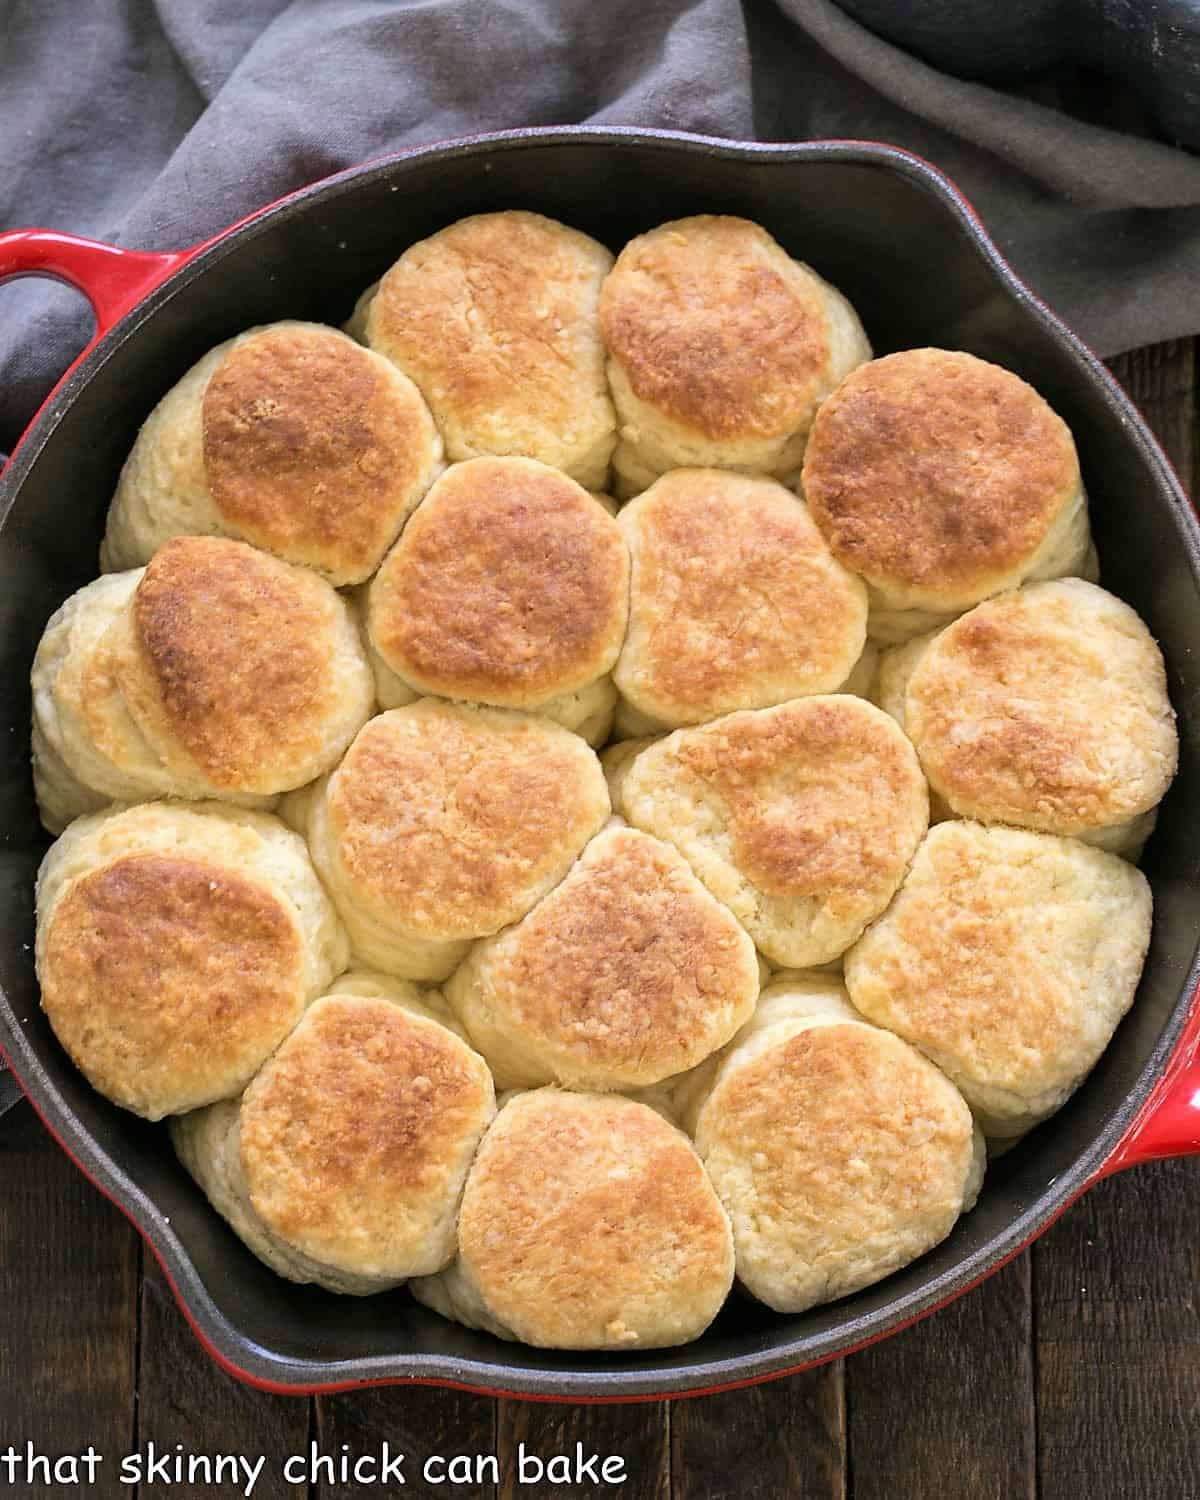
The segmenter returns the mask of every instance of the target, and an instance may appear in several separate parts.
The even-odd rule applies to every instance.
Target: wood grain
[[[1028,1253],[940,1312],[846,1361],[850,1468],[855,1500],[945,1500],[964,1495],[973,1500],[1022,1500],[1036,1495],[1035,1409],[1030,1262]]]
[[[178,1444],[187,1455],[244,1455],[253,1465],[260,1455],[267,1459],[253,1492],[257,1500],[306,1500],[308,1484],[289,1485],[281,1478],[285,1460],[293,1454],[307,1455],[310,1432],[310,1402],[303,1398],[283,1398],[262,1393],[227,1376],[212,1362],[193,1335],[152,1258],[147,1258],[143,1277],[137,1444],[144,1455],[152,1442],[157,1453],[174,1453]],[[143,1483],[138,1497],[179,1494],[180,1488]],[[237,1494],[233,1487],[213,1492]]]
[[[447,1495],[470,1495],[473,1500],[494,1500],[498,1486],[488,1478],[463,1488],[450,1483],[425,1482],[422,1466],[435,1454],[447,1460],[447,1469],[431,1471],[431,1481],[440,1473],[450,1474],[449,1463],[456,1455],[495,1457],[499,1466],[494,1400],[449,1390],[415,1386],[390,1387],[316,1398],[316,1435],[323,1452],[336,1455],[344,1444],[355,1454],[380,1454],[385,1443],[408,1456],[403,1472],[406,1481],[402,1492],[405,1497],[443,1497]],[[370,1491],[352,1485],[321,1483],[314,1493],[321,1500],[359,1500]]]
[[[105,1458],[87,1495],[128,1499],[130,1491],[118,1484],[118,1465],[134,1440],[139,1240],[124,1218],[87,1182],[46,1133],[28,1106],[22,1103],[4,1119],[0,1139],[0,1452],[12,1444],[23,1454],[28,1441],[50,1458],[83,1452],[91,1444]],[[70,1493],[54,1485],[8,1486],[5,1472],[5,1492],[37,1497]]]
[[[844,1365],[837,1362],[771,1384],[680,1402],[671,1408],[671,1471],[673,1500],[775,1500],[785,1496],[800,1500],[845,1500],[847,1489]]]
[[[560,1494],[619,1494],[622,1500],[668,1500],[670,1493],[669,1439],[672,1414],[666,1403],[580,1407],[554,1407],[504,1400],[499,1407],[499,1438],[502,1462],[501,1500]],[[582,1444],[583,1453],[623,1459],[627,1479],[617,1489],[605,1484],[569,1489],[546,1482],[522,1484],[518,1463],[522,1446],[543,1461],[555,1454],[574,1455],[576,1444]]]

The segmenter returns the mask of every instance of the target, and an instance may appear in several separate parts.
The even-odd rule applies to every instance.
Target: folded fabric
[[[7,10],[0,58],[0,228],[36,223],[146,248],[184,247],[292,188],[389,150],[486,129],[574,122],[641,124],[770,141],[845,135],[890,141],[924,155],[961,182],[1017,271],[1103,354],[1200,329],[1200,159],[1172,146],[1090,125],[1014,94],[945,76],[874,36],[825,0],[491,0],[91,0],[46,0]],[[60,287],[25,280],[0,295],[0,450],[8,450],[89,330],[79,296]]]

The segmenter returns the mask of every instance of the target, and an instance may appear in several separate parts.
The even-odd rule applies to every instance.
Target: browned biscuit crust
[[[1032,557],[1079,483],[1078,461],[1069,429],[1033,389],[1013,373],[965,353],[928,348],[895,353],[856,368],[820,408],[803,462],[803,494],[837,558],[873,583],[948,594],[989,586]]]
[[[609,351],[620,364],[636,397],[675,421],[713,440],[774,436],[803,425],[829,354],[829,322],[817,285],[803,268],[787,259],[772,237],[756,224],[731,216],[700,215],[660,227],[626,244],[604,286],[600,304],[601,329]]]
[[[181,856],[140,854],[121,857],[74,881],[54,910],[41,968],[42,1003],[61,1042],[97,1089],[122,1106],[158,1117],[157,1103],[175,1095],[181,1108],[197,1107],[226,1092],[229,1079],[248,1073],[285,1037],[300,1016],[305,999],[301,937],[292,916],[271,891],[217,864]]]
[[[381,998],[334,996],[318,1001],[246,1091],[240,1115],[240,1152],[251,1204],[271,1231],[321,1262],[351,1265],[357,1274],[387,1269],[397,1256],[422,1258],[421,1231],[428,1232],[453,1206],[472,1147],[491,1108],[491,1086],[483,1062],[454,1034]]]
[[[132,715],[169,765],[181,758],[221,790],[273,792],[299,784],[317,774],[332,722],[339,720],[348,685],[330,640],[342,635],[339,596],[318,577],[240,542],[217,538],[180,537],[165,543],[150,561],[130,605],[128,646],[117,665],[118,681]],[[363,682],[354,687],[367,711],[365,661],[353,663]]]
[[[203,460],[212,498],[219,512],[246,540],[289,559],[349,578],[364,577],[377,563],[419,493],[435,437],[431,416],[413,386],[404,387],[381,359],[337,332],[292,325],[263,332],[233,346],[210,379],[201,405]]]
[[[532,707],[587,685],[612,667],[623,638],[627,611],[629,555],[617,524],[573,479],[542,464],[519,458],[481,458],[454,466],[430,489],[369,589],[369,627],[373,642],[388,667],[418,691],[512,707]]]

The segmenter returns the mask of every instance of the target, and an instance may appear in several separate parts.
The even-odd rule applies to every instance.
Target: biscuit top
[[[662,225],[627,243],[605,283],[599,307],[605,344],[622,369],[635,396],[680,425],[713,440],[775,437],[803,426],[830,358],[829,325],[820,284],[803,266],[792,260],[763,228],[737,217],[701,215]]]
[[[613,826],[596,836],[568,876],[515,929],[499,938],[487,956],[488,1006],[503,1009],[532,1053],[547,1057],[561,1083],[600,1086],[600,1075],[618,1086],[648,1084],[693,1066],[729,1039],[753,1008],[758,992],[758,966],[753,944],[729,912],[705,891],[680,855],[668,845],[634,829]]]
[[[580,480],[601,481],[615,431],[595,310],[601,283],[613,261],[609,251],[583,234],[533,212],[509,211],[471,216],[410,247],[382,279],[367,316],[367,342],[402,368],[419,386],[441,426],[452,460],[492,453],[532,456],[579,473]]]
[[[720,1306],[732,1280],[733,1256],[729,1224],[690,1141],[649,1107],[617,1096],[567,1093],[546,1089],[515,1096],[502,1110],[482,1144],[468,1181],[459,1224],[460,1259],[494,1317],[524,1341],[546,1346],[634,1348],[675,1342],[700,1332]]]
[[[294,916],[271,889],[219,864],[178,854],[140,853],[117,858],[74,880],[52,909],[40,972],[43,1004],[61,1041],[96,1087],[119,1104],[152,1118],[195,1108],[236,1091],[298,1020],[305,1000],[302,943]]]
[[[378,716],[362,729],[327,785],[327,809],[338,862],[357,898],[388,923],[420,936],[446,940],[483,936],[521,917],[562,874],[609,813],[609,799],[599,760],[582,739],[546,720],[489,709],[472,709],[428,699]]]
[[[1071,579],[1032,585],[976,607],[935,638],[910,676],[904,702],[905,723],[933,785],[959,813],[1073,835],[1126,821],[1157,805],[1176,771],[1178,741],[1161,652],[1133,609],[1093,584]]]
[[[269,1229],[316,1260],[352,1269],[356,1274],[385,1275],[398,1263],[408,1263],[452,1208],[478,1140],[492,1112],[493,1088],[484,1062],[449,1030],[382,998],[345,994],[319,999],[245,1092],[240,1115],[240,1157],[252,1205]]]
[[[240,542],[216,538],[180,537],[163,544],[148,565],[129,606],[127,646],[118,667],[119,684],[132,714],[167,763],[182,760],[186,770],[198,767],[216,789],[272,793],[310,780],[327,765],[330,728],[348,712],[361,723],[370,708],[372,689],[355,630],[342,600],[323,579]]]
[[[625,631],[630,560],[617,523],[589,494],[567,476],[540,463],[520,458],[481,458],[453,466],[439,479],[417,510],[370,587],[368,629],[385,664],[417,690],[511,707],[535,707],[558,695],[578,690],[611,668]]]
[[[845,957],[846,985],[857,1009],[916,1045],[949,1073],[972,1100],[972,1082],[1027,1101],[1074,1081],[1094,1060],[1127,1002],[1143,958],[1149,933],[1150,897],[1144,875],[1126,861],[1073,840],[964,822],[943,822],[931,829],[891,907]],[[1115,1015],[1106,1015],[1108,988],[1119,998]]]
[[[205,472],[215,507],[241,537],[293,562],[313,566],[339,584],[360,581],[371,573],[431,477],[441,449],[429,410],[415,387],[386,361],[335,330],[290,322],[235,342],[208,382],[202,405],[202,437]]]
[[[975,1145],[972,1115],[954,1086],[916,1051],[889,1033],[853,1020],[773,1027],[743,1059],[735,1050],[698,1116],[697,1146],[733,1214],[740,1252],[763,1262],[759,1275],[784,1278],[858,1255],[879,1257],[875,1275],[887,1270],[888,1243],[934,1218],[926,1244],[941,1238],[959,1214],[974,1162]]]
[[[681,731],[640,754],[626,781],[626,801],[652,781],[660,765],[674,763],[690,781],[701,804],[716,801],[728,830],[733,863],[760,891],[777,896],[845,896],[848,901],[895,879],[915,844],[911,825],[922,821],[926,788],[912,747],[893,721],[872,705],[853,697],[836,695],[794,700],[774,708],[733,714],[697,729]]]
[[[1080,485],[1078,461],[1069,429],[1033,389],[1013,373],[965,353],[918,348],[887,356],[856,368],[819,409],[804,459],[803,488],[814,518],[839,560],[874,584],[905,589],[912,600],[959,608],[1000,586],[1034,554]]]
[[[776,482],[708,469],[672,471],[623,509],[618,520],[634,554],[630,630],[614,677],[619,688],[640,711],[671,724],[699,722],[735,709],[765,706],[805,694],[832,691],[843,683],[863,649],[867,612],[866,588],[834,559],[803,503]]]

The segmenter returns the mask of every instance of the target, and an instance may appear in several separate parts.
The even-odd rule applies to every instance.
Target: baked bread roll
[[[1026,581],[1095,571],[1086,502],[1072,433],[1035,390],[1011,372],[962,352],[925,348],[894,353],[853,370],[820,410],[803,461],[803,494],[838,560],[864,577],[871,591],[870,635],[894,644],[933,628],[985,598]]]
[[[468,1177],[459,1220],[457,1259],[439,1276],[411,1283],[416,1299],[455,1321],[540,1347],[631,1351],[682,1344],[700,1335],[721,1307],[733,1279],[733,1248],[728,1219],[689,1140],[650,1107],[621,1097],[543,1089],[514,1096],[505,1104],[484,1139]]]
[[[942,1073],[902,1040],[863,1021],[850,1006],[839,979],[826,975],[798,974],[765,987],[758,1010],[726,1052],[707,1090],[693,1102],[696,1146],[732,1222],[738,1280],[751,1294],[777,1311],[792,1313],[851,1294],[896,1271],[941,1242],[976,1199],[984,1172],[985,1147],[962,1096]]]
[[[414,384],[386,360],[336,330],[313,323],[286,321],[253,329],[219,345],[197,363],[160,402],[145,423],[124,466],[110,510],[100,563],[105,572],[146,564],[164,542],[178,535],[221,535],[249,542],[291,562],[313,568],[339,587],[371,576],[402,524],[442,467],[442,442],[426,404]]]
[[[362,729],[338,768],[327,778],[287,800],[285,816],[306,832],[315,865],[349,931],[354,953],[364,964],[404,978],[443,980],[463,960],[470,943],[520,919],[562,877],[611,811],[600,761],[582,739],[544,718],[425,699],[374,718]]]
[[[484,1061],[444,1023],[436,992],[427,997],[404,981],[351,973],[310,1009],[238,1100],[224,1101],[172,1121],[171,1136],[179,1157],[212,1203],[254,1253],[281,1276],[347,1294],[367,1295],[442,1269],[454,1255],[456,1217],[469,1165],[495,1110],[493,1084]]]
[[[732,216],[699,215],[664,224],[627,243],[605,283],[600,302],[600,322],[609,357],[608,371],[619,422],[619,440],[614,459],[620,495],[634,495],[671,468],[702,466],[786,476],[799,466],[816,408],[849,371],[872,355],[856,313],[842,295],[807,266],[795,260],[759,225]]]
[[[706,892],[674,848],[642,832],[614,824],[597,834],[565,878],[517,924],[477,944],[447,984],[446,998],[503,1089],[557,1082],[571,1088],[601,1090],[645,1087],[696,1065],[730,1038],[752,1011],[758,995],[758,967],[754,944],[729,911]]]
[[[382,278],[363,295],[347,328],[405,372],[419,387],[433,411],[452,462],[487,455],[512,455],[536,459],[565,472],[588,489],[604,489],[615,438],[615,418],[606,382],[597,311],[600,287],[613,262],[609,251],[589,237],[542,215],[517,210],[471,215],[409,248]]]
[[[672,728],[706,721],[733,710],[771,706],[799,696],[836,691],[846,681],[864,649],[868,597],[864,585],[833,558],[802,502],[774,481],[710,469],[681,469],[665,475],[623,509],[618,520],[633,556],[629,628],[613,678],[626,703],[641,715],[643,727]]]
[[[145,569],[88,584],[51,618],[33,664],[35,784],[47,826],[57,832],[73,817],[111,800],[169,795],[264,803],[277,793],[307,783],[335,763],[374,707],[374,686],[355,620],[339,594],[310,571],[291,566],[243,543],[217,538],[181,537],[164,544]]]
[[[120,1106],[152,1121],[237,1095],[296,1024],[310,1002],[348,963],[347,940],[298,837],[272,816],[210,804],[163,802],[109,810],[75,821],[50,849],[42,863],[37,886],[36,963],[44,1010],[62,1046],[96,1089]]]
[[[628,612],[629,554],[616,521],[574,480],[537,462],[521,458],[482,458],[451,466],[433,486],[367,590],[367,619],[370,642],[386,670],[378,690],[387,707],[427,694],[543,713],[599,744],[608,734],[616,695],[609,676],[624,637]]]
[[[640,752],[623,775],[620,792],[624,816],[636,826],[675,845],[710,892],[731,909],[769,961],[778,966],[811,967],[836,959],[889,903],[927,827],[927,788],[912,747],[888,715],[858,697],[835,695],[797,699],[777,707],[732,714],[701,727],[677,731]]]
[[[888,706],[912,739],[932,788],[955,816],[1073,836],[1134,858],[1153,827],[1155,810],[1175,775],[1179,742],[1161,653],[1143,622],[1129,606],[1102,589],[1078,578],[1030,585],[980,605],[938,634],[903,647],[888,668]]]
[[[868,1019],[895,1032],[925,1053],[958,1085],[988,1137],[1004,1140],[1019,1136],[1058,1109],[1095,1063],[1132,1002],[1149,942],[1152,894],[1144,875],[1126,861],[1072,839],[966,822],[945,822],[930,830],[894,903],[844,958],[846,985],[853,1003]]]

